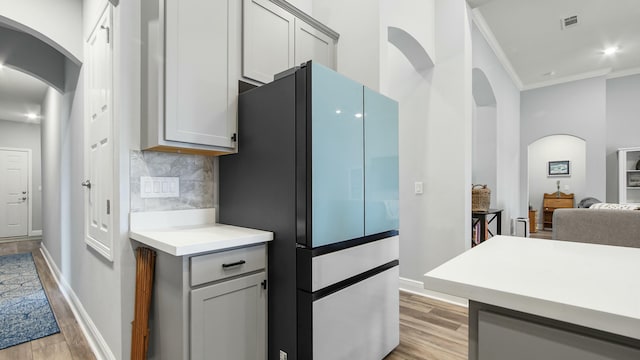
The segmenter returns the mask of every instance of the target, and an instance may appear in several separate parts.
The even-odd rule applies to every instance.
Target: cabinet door
[[[271,82],[275,74],[279,73],[294,66],[294,16],[268,0],[244,0],[243,19],[243,76],[264,83]]]
[[[191,354],[190,359],[194,360],[203,359],[265,360],[266,356],[266,293],[261,284],[265,279],[265,272],[255,274],[197,289],[191,291],[191,315],[190,322]]]
[[[165,41],[165,140],[205,145],[233,148],[232,136],[236,129],[235,105],[237,96],[237,80],[230,69],[234,66],[237,42],[235,29],[239,0],[202,1],[198,0],[166,0],[165,12]]]
[[[300,19],[296,19],[295,24],[295,64],[300,64],[310,60],[314,61],[330,68],[335,69],[335,45],[333,39]]]
[[[364,154],[365,164],[365,235],[370,235],[390,230],[398,230],[399,222],[399,177],[398,106],[397,102],[365,87],[364,92],[364,140],[365,150]]]
[[[312,200],[311,214],[312,220],[312,248],[364,236],[364,230],[363,111],[362,85],[316,63],[312,63],[311,89],[312,93],[311,108],[312,154],[311,158],[312,180],[311,186]]]

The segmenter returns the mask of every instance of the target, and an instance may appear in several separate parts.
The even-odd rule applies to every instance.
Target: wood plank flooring
[[[38,360],[42,359],[53,360],[92,360],[96,359],[83,334],[66,300],[60,291],[40,250],[40,240],[23,241],[0,243],[0,255],[31,252],[42,284],[44,288],[57,321],[61,332],[56,334],[0,350],[0,360]]]
[[[468,317],[466,308],[401,291],[400,296],[400,345],[383,360],[467,360]],[[55,360],[59,359],[90,360],[95,358],[72,312],[57,285],[39,249],[40,240],[0,243],[0,255],[28,252],[32,252],[41,281],[46,292],[60,328],[60,333],[8,348],[0,351],[0,360]]]
[[[530,237],[533,238],[548,239],[552,239],[552,231],[550,230],[539,230],[535,233],[530,233]]]
[[[400,291],[400,345],[383,360],[466,360],[468,352],[468,313],[467,308],[458,306],[402,291]]]

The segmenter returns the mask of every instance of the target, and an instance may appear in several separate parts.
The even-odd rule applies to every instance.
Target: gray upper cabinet
[[[268,0],[244,0],[243,19],[243,76],[253,80],[265,83],[273,80],[273,75],[294,66],[294,30],[295,16]]]
[[[142,38],[143,42],[142,111],[141,149],[168,150],[190,149],[216,154],[235,152],[235,142],[239,65],[240,23],[240,0],[201,1],[197,0],[149,0],[142,3]]]
[[[300,64],[310,60],[316,61],[318,63],[335,70],[336,69],[335,48],[336,48],[334,40],[328,35],[300,19],[296,19],[295,24],[295,64]]]
[[[309,60],[313,60],[332,69],[336,69],[336,46],[339,34],[322,24],[285,1],[279,0],[243,0],[243,6],[242,74],[244,78],[263,83],[271,82],[275,74],[279,73]]]

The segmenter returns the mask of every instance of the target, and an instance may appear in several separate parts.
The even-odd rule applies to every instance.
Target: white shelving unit
[[[635,147],[633,148],[624,148],[618,149],[619,173],[619,203],[624,204],[640,204],[640,169],[636,169],[640,163],[640,147]]]

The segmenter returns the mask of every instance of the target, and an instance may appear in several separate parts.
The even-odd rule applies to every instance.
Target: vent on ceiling
[[[578,17],[577,15],[573,15],[573,16],[566,17],[562,19],[561,20],[561,25],[562,29],[565,29],[577,26],[578,24]]]

